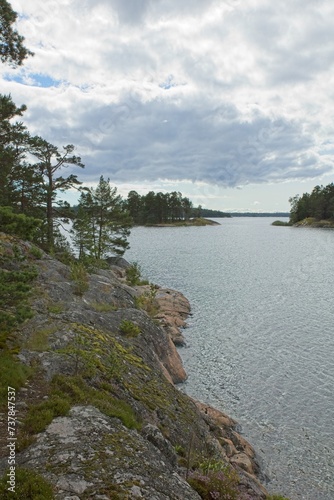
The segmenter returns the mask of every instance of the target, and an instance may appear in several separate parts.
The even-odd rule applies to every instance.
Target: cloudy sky
[[[289,210],[288,197],[311,190],[316,185],[334,182],[334,2],[330,0],[295,0],[276,2],[265,0],[13,0],[11,4],[19,15],[18,30],[26,39],[26,46],[36,54],[18,70],[3,65],[0,69],[1,92],[11,93],[16,105],[28,105],[24,120],[30,131],[57,145],[74,144],[86,167],[76,173],[89,186],[103,174],[125,194],[132,188],[143,194],[150,190],[179,190],[197,203],[216,209],[262,211]]]

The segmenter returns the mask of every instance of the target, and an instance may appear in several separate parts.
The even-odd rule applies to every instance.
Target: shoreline
[[[20,421],[17,432],[16,464],[19,481],[36,482],[36,475],[52,489],[58,500],[65,500],[70,494],[79,498],[110,498],[147,498],[185,500],[196,500],[200,498],[187,479],[203,473],[200,463],[230,464],[236,477],[234,485],[239,494],[255,500],[264,500],[269,494],[259,480],[263,479],[253,447],[237,432],[237,423],[221,411],[191,398],[176,387],[187,378],[176,344],[182,344],[182,330],[190,313],[189,301],[179,292],[159,287],[132,286],[127,283],[126,268],[129,264],[122,260],[106,269],[97,269],[86,277],[85,286],[73,279],[70,267],[41,252],[35,252],[32,244],[0,233],[0,253],[9,259],[1,264],[7,272],[22,261],[34,265],[37,275],[31,300],[32,317],[17,327],[13,333],[17,349],[7,352],[13,370],[27,371],[26,377],[16,384],[17,417]],[[0,496],[4,490],[8,460],[5,443],[6,433],[4,429],[0,457]],[[5,412],[0,415],[1,424],[6,427]]]

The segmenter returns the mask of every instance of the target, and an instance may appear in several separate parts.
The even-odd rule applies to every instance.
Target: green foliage
[[[291,222],[286,222],[278,220],[277,220],[272,223],[273,226],[290,226],[292,225]]]
[[[36,259],[41,259],[43,255],[43,253],[41,249],[35,246],[32,246],[30,249],[30,255]]]
[[[25,262],[25,257],[13,245],[10,252],[6,253],[5,247],[0,248],[0,263],[3,267],[0,271],[0,347],[4,349],[8,337],[17,325],[22,323],[33,316],[33,312],[29,305],[29,298],[32,282],[37,276],[37,271]],[[14,266],[15,270],[12,270],[14,260]]]
[[[8,234],[15,235],[23,239],[28,240],[32,240],[34,237],[38,228],[41,226],[42,222],[41,220],[31,217],[29,217],[21,213],[20,214],[14,213],[12,207],[0,206],[0,231]]]
[[[312,217],[319,221],[328,220],[334,221],[334,182],[325,186],[317,186],[313,189],[311,194],[305,192],[301,197],[297,195],[289,199],[291,207],[290,214],[290,222],[294,224],[302,220]]]
[[[52,303],[47,306],[48,312],[52,314],[61,314],[64,310],[65,304],[61,303]]]
[[[102,382],[98,388],[93,388],[86,383],[83,378],[78,376],[72,377],[61,375],[57,375],[53,378],[52,385],[52,392],[62,398],[69,398],[72,405],[77,404],[90,404],[96,407],[102,412],[109,416],[119,418],[125,426],[131,429],[140,429],[141,425],[137,419],[130,405],[123,401],[118,399],[112,395],[108,389],[104,389]]]
[[[32,372],[31,368],[18,361],[15,356],[11,353],[5,350],[0,352],[0,407],[6,404],[7,405],[8,390],[8,386],[15,388],[17,390],[22,387]]]
[[[187,220],[192,216],[194,211],[192,202],[187,198],[182,196],[180,192],[163,193],[161,192],[156,193],[152,191],[141,197],[136,191],[130,191],[127,200],[126,205],[135,224],[156,224],[167,223],[182,220]]]
[[[131,321],[127,320],[122,320],[119,327],[120,331],[125,335],[129,337],[137,337],[141,332],[141,331],[138,325],[137,325]]]
[[[117,193],[117,187],[111,188],[109,179],[106,181],[101,175],[97,189],[89,188],[83,189],[81,195],[76,216],[74,220],[72,233],[75,247],[79,250],[79,259],[87,255],[97,260],[100,260],[111,255],[123,255],[125,251],[129,246],[127,239],[130,233],[130,229],[132,222],[130,215],[124,207],[121,197]]]
[[[229,465],[221,461],[213,462],[208,461],[200,465],[199,469],[189,473],[187,480],[193,489],[199,494],[202,499],[209,500],[213,499],[222,500],[228,499],[231,500],[237,500],[239,497],[238,485],[239,479],[238,475],[234,469]]]
[[[0,482],[0,498],[4,500],[54,500],[53,488],[42,476],[30,469],[26,469],[16,466],[15,473],[15,492],[8,491],[8,471],[6,471]]]
[[[45,352],[48,348],[48,339],[51,335],[57,331],[57,327],[52,326],[47,328],[42,328],[34,331],[29,339],[25,344],[24,347],[27,349],[38,352]]]
[[[88,274],[85,266],[83,262],[79,261],[75,261],[75,262],[71,264],[70,269],[71,267],[71,278],[74,282],[74,293],[81,296],[89,289],[89,283]]]
[[[0,59],[2,63],[9,63],[13,66],[19,66],[23,63],[24,59],[33,53],[24,46],[24,37],[20,35],[14,28],[15,23],[17,19],[17,14],[6,0],[0,0],[0,24],[1,28],[0,33]]]
[[[98,312],[105,313],[115,311],[117,310],[117,306],[113,305],[115,304],[105,303],[94,302],[90,304],[93,309]]]
[[[53,251],[55,243],[55,230],[58,225],[58,218],[66,222],[70,214],[70,207],[68,203],[63,201],[57,201],[57,195],[81,184],[76,175],[71,174],[66,177],[59,174],[61,170],[73,165],[85,168],[80,157],[73,154],[75,147],[70,144],[63,147],[62,150],[45,140],[39,136],[30,137],[29,144],[29,151],[38,161],[34,167],[40,172],[40,184],[42,200],[43,213],[46,224],[45,246],[48,251]]]
[[[154,285],[150,285],[150,290],[146,291],[138,297],[135,300],[136,307],[137,307],[146,311],[149,316],[153,318],[157,315],[159,309],[158,305],[156,301],[156,295],[157,291]]]
[[[42,432],[52,421],[55,417],[67,415],[71,406],[69,397],[61,397],[57,395],[52,395],[49,399],[38,404],[30,406],[29,410],[22,423],[22,429],[24,433],[35,434]]]
[[[150,283],[146,280],[142,280],[141,277],[141,269],[140,265],[136,262],[134,262],[131,266],[126,269],[126,276],[128,284],[133,285],[131,286],[136,286],[146,285]]]

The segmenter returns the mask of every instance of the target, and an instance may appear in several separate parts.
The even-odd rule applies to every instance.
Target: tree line
[[[317,220],[329,220],[334,221],[334,183],[331,183],[325,186],[315,186],[311,193],[305,193],[301,196],[297,195],[289,199],[291,207],[290,214],[290,222],[293,224],[310,217],[314,218]]]
[[[75,153],[75,147],[71,144],[58,147],[38,135],[32,135],[20,119],[27,109],[25,105],[17,106],[13,101],[11,95],[0,94],[0,230],[32,240],[49,253],[70,252],[70,247],[60,228],[72,219],[72,241],[80,258],[88,257],[98,261],[112,254],[122,255],[128,247],[128,238],[132,224],[148,224],[169,223],[201,216],[202,206],[194,207],[190,199],[177,192],[164,193],[151,191],[145,195],[140,195],[135,191],[130,191],[125,200],[117,192],[117,188],[110,185],[110,180],[101,176],[96,188],[85,187],[74,172],[66,175],[66,169],[85,168],[81,157]],[[20,66],[26,57],[34,55],[24,45],[24,38],[13,28],[17,15],[6,0],[0,0],[0,56],[2,62],[14,66]],[[73,209],[63,197],[66,191],[76,189],[80,194],[78,206]]]
[[[181,193],[176,191],[168,193],[164,193],[160,192],[156,193],[151,191],[144,195],[140,195],[135,191],[130,191],[126,201],[126,205],[132,217],[135,224],[139,225],[167,223],[183,220],[188,220],[192,217],[196,216],[200,217],[201,207],[194,208],[193,204],[187,197],[183,197]]]
[[[100,260],[111,253],[123,254],[128,245],[127,238],[131,224],[131,218],[122,199],[117,193],[117,189],[110,186],[110,181],[101,177],[96,189],[84,187],[75,173],[65,174],[67,168],[72,167],[84,168],[81,158],[75,153],[72,143],[59,148],[40,136],[31,135],[26,126],[22,123],[21,118],[27,109],[25,105],[17,107],[10,95],[0,94],[0,230],[32,240],[48,252],[53,253],[65,250],[69,251],[69,245],[60,230],[62,224],[73,218],[73,240],[80,256],[87,255]],[[6,0],[0,0],[0,61],[14,67],[21,66],[26,57],[34,55],[24,45],[24,39],[14,28],[17,15]],[[67,191],[75,188],[81,192],[78,210],[76,214],[62,197]]]

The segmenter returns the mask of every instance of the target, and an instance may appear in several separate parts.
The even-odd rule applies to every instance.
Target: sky
[[[334,2],[330,0],[295,0],[276,2],[268,0],[12,0],[11,5],[19,15],[17,29],[25,38],[25,45],[36,54],[27,59],[21,68],[0,67],[0,93],[10,93],[16,105],[26,104],[28,108],[23,120],[31,132],[58,146],[73,144],[86,167],[75,172],[85,185],[94,186],[102,174],[125,196],[132,188],[144,195],[149,191],[180,191],[196,204],[226,211],[290,211],[289,197],[311,191],[314,186],[334,182]]]

